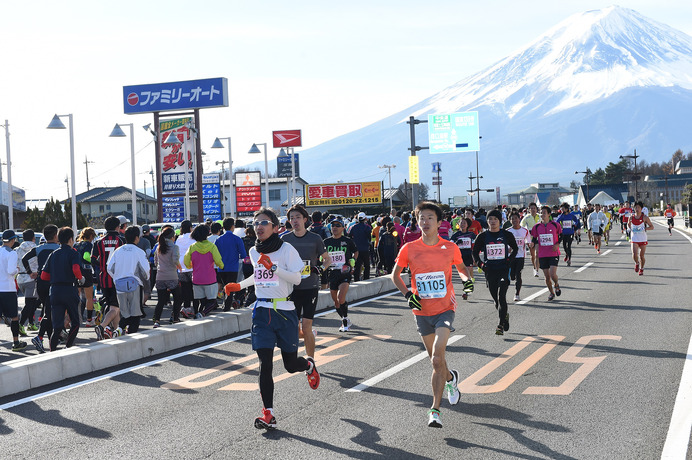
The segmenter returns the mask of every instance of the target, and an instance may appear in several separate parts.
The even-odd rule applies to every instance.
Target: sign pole
[[[294,205],[295,197],[295,167],[294,148],[290,146],[291,164],[291,190],[290,194],[291,198],[291,202],[289,204],[289,209]]]

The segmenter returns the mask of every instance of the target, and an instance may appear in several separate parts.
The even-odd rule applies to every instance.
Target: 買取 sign
[[[306,206],[324,206],[347,205],[361,205],[378,204],[382,203],[382,187],[380,182],[363,182],[359,183],[345,183],[305,185]]]
[[[169,111],[173,110],[221,107],[228,107],[228,86],[226,78],[213,78],[209,79],[136,85],[123,87],[124,114],[130,114]]]
[[[478,112],[463,112],[465,113],[441,114],[428,115],[429,151],[432,154],[480,151],[479,135]]]

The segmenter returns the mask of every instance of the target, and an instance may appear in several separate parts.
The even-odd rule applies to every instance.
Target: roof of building
[[[680,168],[692,168],[692,160],[680,160],[675,167],[676,170]]]
[[[592,185],[588,185],[588,191],[589,199],[595,197],[599,192],[603,192],[617,200],[623,200],[623,193],[625,197],[628,192],[628,184],[624,183],[612,183],[614,184]],[[586,197],[587,191],[587,185],[580,185],[580,191],[582,196]]]
[[[79,194],[76,197],[78,202],[126,202],[131,201],[132,197],[132,190],[123,186],[118,186],[116,187],[98,187]],[[141,192],[137,191],[137,201],[154,201],[157,199]]]
[[[512,195],[529,195],[539,193],[550,193],[554,191],[558,193],[571,193],[572,191],[571,189],[563,187],[551,188],[539,188],[534,185],[532,185],[524,189],[509,193]]]

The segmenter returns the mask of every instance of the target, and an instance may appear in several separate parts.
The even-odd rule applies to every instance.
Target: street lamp
[[[630,159],[634,159],[634,174],[631,179],[634,180],[635,184],[635,202],[638,198],[638,187],[637,187],[639,176],[638,177],[637,164],[637,158],[640,157],[636,152],[636,149],[634,149],[634,154],[632,155],[620,155],[619,158],[622,159],[626,158]]]
[[[9,225],[8,229],[14,229],[13,210],[13,189],[11,171],[11,164],[10,141],[9,124],[8,120],[5,120],[5,124],[1,126],[5,128],[6,138],[6,143],[8,180],[9,200],[8,209]],[[2,176],[0,167],[0,182]]]
[[[258,154],[262,152],[258,149],[258,145],[263,145],[264,150],[265,172],[265,207],[269,207],[269,195],[268,190],[269,192],[268,179],[268,171],[267,148],[267,143],[253,143],[252,148],[247,152],[250,154]]]
[[[214,142],[211,148],[222,148],[224,147],[220,139],[225,139],[228,143],[228,162],[222,161],[222,174],[223,172],[223,164],[226,163],[229,165],[229,208],[228,213],[230,217],[233,217],[235,213],[234,210],[233,198],[234,194],[233,187],[232,156],[231,143],[231,137],[221,138],[217,137]],[[220,164],[217,160],[216,165]],[[221,182],[223,185],[223,178]],[[223,192],[223,186],[222,188],[222,194]]]
[[[578,172],[580,171],[575,171],[575,174],[585,174],[586,176],[587,195],[585,200],[588,205],[588,203],[590,198],[589,189],[590,177],[591,173],[588,167],[587,166],[586,171]]]
[[[133,225],[137,225],[137,221],[136,190],[135,159],[134,134],[133,123],[126,124],[122,124],[122,126],[129,126],[130,130],[131,159],[131,172],[132,192],[131,196],[132,204],[132,219]],[[126,137],[126,135],[121,129],[121,125],[116,123],[109,137]]]
[[[393,206],[392,202],[393,198],[391,178],[391,170],[392,168],[396,168],[396,165],[390,165],[384,164],[386,165],[382,165],[378,166],[378,168],[383,169],[388,169],[389,183],[390,203],[390,212],[392,208],[393,210]]]
[[[49,125],[48,124],[47,129],[67,129],[60,119],[62,117],[68,117],[70,148],[71,181],[71,199],[72,221],[72,226],[73,232],[77,235],[78,228],[77,227],[77,214],[76,197],[75,174],[74,146],[73,125],[73,114],[59,115],[55,114]]]

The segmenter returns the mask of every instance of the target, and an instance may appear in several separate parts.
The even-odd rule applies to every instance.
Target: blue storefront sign
[[[185,219],[184,205],[184,197],[162,197],[163,222],[179,222]]]
[[[124,114],[131,114],[170,111],[175,110],[220,107],[228,107],[228,84],[226,78],[213,78],[209,79],[125,86],[123,88]]]
[[[202,182],[203,211],[204,219],[209,218],[213,220],[218,220],[222,219],[221,196],[221,192],[218,174],[204,174]]]

